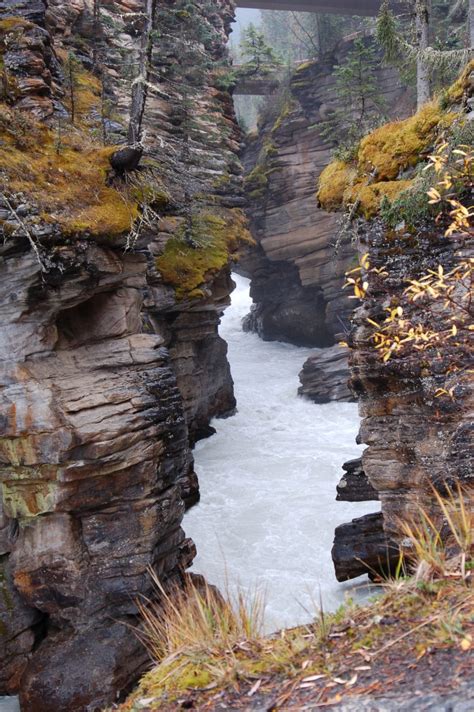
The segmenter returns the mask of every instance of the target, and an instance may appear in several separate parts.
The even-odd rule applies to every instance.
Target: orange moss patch
[[[375,175],[378,180],[395,180],[401,171],[417,163],[422,152],[428,148],[434,137],[434,129],[440,126],[447,127],[454,119],[454,114],[444,114],[436,101],[424,106],[413,116],[403,121],[392,122],[377,129],[362,140],[358,154],[358,167],[360,173],[371,173],[375,170]]]
[[[0,39],[4,39],[1,36],[15,30],[24,29],[28,29],[33,27],[32,23],[19,16],[13,16],[15,17],[10,17],[0,20]]]
[[[326,167],[321,174],[317,196],[320,203],[328,210],[334,210],[342,205],[345,193],[352,185],[357,176],[357,172],[355,168],[341,160],[335,160]]]
[[[237,209],[228,211],[220,215],[204,212],[194,217],[192,223],[190,239],[186,239],[184,222],[180,225],[175,235],[169,239],[162,255],[157,258],[156,265],[162,276],[164,282],[174,287],[178,299],[203,297],[202,285],[223,268],[232,256],[237,256],[239,248],[246,244],[253,244],[253,240],[248,230],[246,219],[242,211]]]
[[[107,173],[110,168],[109,157],[116,150],[116,146],[102,147],[95,145],[86,134],[76,129],[69,128],[60,135],[47,127],[25,115],[0,104],[0,174],[11,193],[24,193],[39,209],[43,219],[61,225],[64,233],[71,234],[89,232],[93,235],[118,235],[128,231],[138,212],[138,205],[125,190],[121,191],[107,185]]]
[[[449,104],[459,103],[462,99],[464,94],[474,82],[474,58],[468,64],[458,79],[446,92],[441,98]]]
[[[367,219],[375,216],[379,211],[383,198],[386,197],[391,202],[396,198],[404,191],[411,187],[413,180],[400,180],[396,181],[390,181],[375,183],[368,185],[355,185],[344,194],[344,198],[345,202],[355,203],[356,201],[360,201],[360,210]]]
[[[91,119],[91,113],[95,110],[100,115],[101,104],[102,86],[100,79],[91,72],[85,69],[77,59],[74,71],[74,91],[73,89],[75,108],[75,124],[81,126],[92,126],[98,122]],[[67,73],[68,52],[63,49],[59,49],[57,53],[60,58],[63,65],[63,69]],[[70,95],[69,90],[66,90],[64,101],[68,109],[71,110],[70,101]]]
[[[457,116],[456,112],[444,111],[437,100],[425,105],[414,115],[406,120],[389,123],[373,131],[361,141],[355,161],[350,163],[339,160],[332,161],[322,172],[319,180],[317,197],[322,208],[330,211],[339,209],[345,204],[359,203],[359,211],[367,218],[375,217],[385,196],[391,201],[412,185],[413,180],[399,179],[403,171],[414,167],[423,159],[423,155],[435,141],[440,131],[451,126]],[[474,62],[471,62],[453,87],[467,85],[473,70]]]

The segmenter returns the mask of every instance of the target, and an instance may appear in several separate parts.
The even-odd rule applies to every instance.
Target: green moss
[[[39,481],[35,483],[30,482],[26,484],[12,482],[10,483],[2,483],[2,493],[5,510],[9,517],[17,519],[22,519],[34,517],[50,512],[54,509],[57,488],[55,483],[50,481]]]
[[[474,69],[474,58],[468,64],[456,82],[443,93],[440,98],[440,108],[445,109],[462,101],[465,92],[472,86]]]
[[[30,22],[19,16],[14,16],[0,20],[0,42],[1,40],[1,36],[15,30],[20,30],[29,29],[35,26]]]
[[[388,215],[388,208],[392,203],[399,208],[402,204],[396,201],[402,196],[411,196],[415,178],[413,169],[425,158],[425,154],[435,142],[438,135],[445,129],[450,128],[457,117],[456,113],[442,110],[439,102],[432,102],[422,107],[415,115],[405,120],[392,122],[378,128],[365,137],[360,143],[353,160],[336,159],[325,168],[319,179],[317,197],[321,206],[327,210],[337,210],[346,205],[358,204],[358,213],[369,219],[380,213],[381,209]],[[407,178],[406,170],[410,170],[413,177]]]
[[[244,188],[247,194],[250,199],[257,200],[264,197],[269,181],[270,175],[280,169],[272,164],[272,159],[278,155],[278,149],[271,139],[267,137],[260,151],[257,162],[254,168],[244,179]]]
[[[244,178],[244,188],[249,198],[257,199],[263,196],[268,185],[268,172],[264,164],[259,164]]]
[[[156,265],[162,276],[164,282],[174,287],[178,299],[187,299],[200,298],[203,294],[201,288],[211,277],[222,269],[243,244],[253,244],[252,239],[248,231],[246,220],[241,210],[230,210],[225,213],[215,214],[205,212],[193,217],[188,235],[183,221],[178,228],[175,235],[169,239],[162,255],[157,258]]]
[[[309,60],[307,61],[302,63],[297,67],[295,71],[298,73],[310,68],[316,65],[316,60]]]
[[[297,105],[296,101],[292,98],[288,98],[284,103],[280,112],[280,113],[272,127],[271,132],[272,133],[278,130],[282,125],[286,118],[290,115]]]
[[[350,195],[345,194],[345,200],[352,203],[356,201],[360,201],[360,210],[366,219],[370,219],[379,213],[384,200],[391,202],[412,185],[413,180],[401,180],[397,181],[392,181],[380,182],[362,186],[354,185],[350,191]]]
[[[427,220],[434,216],[436,210],[429,203],[427,199],[427,191],[429,187],[429,181],[421,179],[415,179],[408,188],[402,191],[390,200],[387,198],[382,199],[380,206],[380,216],[389,228],[395,228],[398,224],[403,223],[409,228],[414,228],[419,223]]]

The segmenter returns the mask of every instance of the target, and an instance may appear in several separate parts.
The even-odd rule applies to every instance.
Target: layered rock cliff
[[[397,558],[400,545],[409,558],[412,544],[405,525],[420,520],[422,509],[430,518],[432,532],[436,526],[443,537],[443,513],[436,493],[453,501],[461,487],[467,508],[472,505],[472,441],[470,437],[473,398],[470,365],[472,350],[472,216],[469,209],[472,193],[472,168],[474,67],[472,61],[458,81],[440,98],[425,106],[414,117],[382,127],[362,140],[354,161],[332,163],[321,176],[319,194],[322,203],[343,206],[348,202],[357,204],[359,217],[354,220],[361,265],[351,275],[355,293],[363,300],[355,313],[353,330],[349,339],[352,389],[357,394],[362,421],[359,439],[368,446],[362,457],[362,468],[350,468],[343,482],[353,490],[348,499],[373,499],[374,489],[381,503],[382,512],[337,528],[333,557],[340,580],[361,574],[362,546],[373,573],[375,557],[385,569],[391,559]],[[366,551],[369,535],[372,553]]]
[[[0,3],[0,44],[2,75],[0,113],[2,194],[0,198],[2,295],[0,483],[0,694],[19,692],[24,710],[75,710],[102,708],[128,687],[146,662],[146,653],[128,626],[137,624],[136,597],[152,595],[148,567],[152,566],[164,582],[179,580],[195,552],[180,526],[185,506],[198,498],[190,445],[209,430],[209,418],[230,412],[235,404],[225,345],[216,330],[232,289],[228,262],[248,236],[241,210],[237,133],[230,96],[216,87],[211,69],[226,64],[225,44],[232,13],[231,2],[219,0],[205,11],[197,4],[156,2],[154,26],[160,37],[149,58],[144,130],[144,153],[137,171],[112,171],[110,160],[120,143],[125,145],[130,96],[143,54],[145,1],[104,2],[99,13],[93,1]]]
[[[317,181],[322,171],[330,161],[335,145],[333,138],[323,127],[331,113],[343,109],[350,114],[351,106],[342,106],[333,74],[334,68],[343,62],[353,45],[351,40],[343,43],[330,57],[301,65],[291,78],[287,96],[281,98],[279,114],[270,116],[255,138],[248,141],[244,154],[247,193],[249,197],[252,231],[259,248],[251,253],[244,265],[251,276],[251,294],[255,304],[246,327],[257,331],[262,338],[283,340],[300,345],[324,347],[334,344],[336,335],[348,328],[353,304],[342,290],[345,271],[356,257],[349,233],[343,231],[341,217],[317,206],[315,196]],[[380,66],[376,72],[376,79],[387,116],[403,116],[410,106],[410,100],[395,70]]]

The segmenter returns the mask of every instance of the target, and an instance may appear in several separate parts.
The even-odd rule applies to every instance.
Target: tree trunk
[[[422,54],[429,47],[429,35],[431,4],[431,0],[416,0],[416,24],[417,46],[419,54],[417,60],[417,104],[419,108],[430,100],[430,86],[429,69],[425,59]]]
[[[145,19],[145,25],[142,36],[142,43],[139,62],[139,73],[133,83],[132,90],[129,127],[128,132],[128,141],[130,145],[140,142],[142,134],[142,125],[148,91],[148,85],[150,77],[150,70],[152,59],[154,18],[157,4],[157,0],[146,0]]]

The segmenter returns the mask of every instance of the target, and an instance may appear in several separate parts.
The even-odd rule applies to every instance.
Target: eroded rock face
[[[399,557],[398,547],[388,539],[384,530],[383,517],[382,512],[378,512],[354,519],[350,522],[338,526],[335,531],[335,541],[331,552],[337,580],[344,581],[366,574],[372,579],[383,573],[387,576],[392,572]]]
[[[304,396],[317,403],[325,403],[333,401],[351,401],[355,399],[349,388],[349,378],[348,349],[339,345],[317,351],[307,359],[299,376],[301,384],[298,390],[298,394]]]
[[[23,710],[102,710],[133,683],[149,658],[129,626],[138,624],[136,597],[153,595],[148,569],[152,567],[164,582],[179,581],[195,555],[194,546],[181,529],[183,513],[199,496],[190,445],[208,432],[210,418],[231,412],[235,404],[225,345],[216,331],[233,286],[230,276],[231,245],[200,272],[187,291],[174,281],[171,262],[166,277],[158,262],[169,241],[178,240],[186,211],[218,211],[219,238],[227,221],[245,226],[236,208],[241,182],[231,98],[211,84],[207,70],[193,80],[193,127],[182,117],[182,85],[165,78],[170,67],[180,63],[171,35],[153,60],[156,72],[162,72],[161,90],[148,98],[146,118],[148,172],[153,172],[153,214],[133,238],[114,220],[123,203],[121,178],[108,169],[92,187],[85,185],[80,210],[99,211],[98,193],[111,199],[99,221],[84,225],[71,219],[75,207],[39,205],[27,178],[0,203],[0,217],[5,236],[1,246],[0,450],[0,694],[19,692]],[[8,61],[8,105],[3,116],[19,121],[21,109],[26,117],[54,117],[25,141],[21,133],[6,133],[6,147],[12,146],[19,161],[29,149],[35,158],[34,137],[43,137],[46,152],[59,114],[65,134],[71,117],[59,59],[75,51],[84,92],[76,108],[77,155],[90,162],[105,149],[99,144],[96,155],[89,149],[102,129],[107,140],[124,144],[129,104],[129,84],[120,67],[124,49],[136,59],[142,31],[122,13],[142,11],[144,4],[139,0],[103,3],[108,19],[97,32],[89,0],[66,3],[57,0],[47,3],[0,3],[1,52]],[[211,18],[195,17],[193,22],[212,22],[215,40],[207,48],[209,63],[223,60],[232,4],[223,0]],[[47,164],[53,192],[59,184],[55,162],[66,148],[60,143]],[[188,207],[184,177],[192,175],[199,205]],[[101,90],[113,102],[114,114],[101,121]],[[200,126],[211,111],[214,124],[207,134]],[[98,54],[101,58],[101,80],[93,72]],[[8,153],[0,153],[1,168],[7,165]],[[158,2],[160,13],[176,10]]]
[[[455,490],[458,484],[472,490],[472,441],[470,437],[473,394],[469,379],[460,379],[455,400],[436,397],[438,387],[446,387],[446,369],[451,361],[467,365],[466,355],[461,348],[452,354],[447,346],[439,355],[408,349],[384,364],[373,346],[371,336],[373,331],[366,318],[379,319],[386,304],[403,304],[407,319],[415,306],[407,303],[404,293],[408,279],[417,279],[431,269],[437,270],[441,264],[447,273],[465,256],[473,253],[470,239],[447,240],[439,229],[429,226],[419,229],[415,235],[408,233],[390,237],[376,220],[369,229],[361,226],[361,249],[370,253],[371,259],[387,266],[388,279],[376,281],[371,295],[355,313],[355,327],[351,342],[351,384],[357,395],[362,419],[360,437],[368,446],[362,457],[363,468],[371,484],[380,495],[386,533],[399,541],[404,539],[401,523],[418,518],[420,506],[432,512],[437,511],[433,487],[444,493],[446,484]],[[440,307],[432,312],[431,329],[445,327],[447,315]]]
[[[134,613],[136,596],[151,593],[147,566],[153,566],[165,578],[176,577],[189,562],[190,547],[180,527],[184,506],[178,482],[190,465],[188,435],[181,396],[161,335],[142,333],[141,312],[146,281],[146,262],[143,258],[92,245],[85,249],[74,275],[66,275],[62,284],[49,285],[32,253],[10,255],[4,261],[2,284],[7,293],[2,295],[2,410],[1,469],[4,527],[2,569],[10,582],[4,596],[14,595],[12,606],[2,609],[3,631],[15,654],[2,667],[6,692],[17,689],[21,672],[20,692],[25,709],[43,709],[46,689],[49,709],[82,708],[81,688],[90,701],[101,690],[103,704],[126,682],[145,658],[134,636],[124,632],[123,622]],[[107,655],[85,655],[96,643],[107,629]],[[33,644],[44,636],[36,654],[31,657]],[[131,638],[125,646],[130,663],[123,658],[124,638]],[[75,671],[74,677],[67,676],[64,661]],[[64,681],[53,695],[54,679]],[[17,635],[29,642],[18,647]],[[110,616],[117,620],[109,631]]]
[[[332,67],[342,60],[350,47],[350,42],[342,45],[333,57],[301,67],[293,76],[290,87],[291,97],[282,108],[280,116],[267,122],[257,138],[248,142],[243,157],[247,176],[246,180],[252,231],[259,247],[245,261],[245,268],[251,276],[251,292],[255,305],[247,324],[264,339],[277,339],[310,346],[325,347],[334,344],[335,335],[348,326],[354,305],[342,289],[344,274],[356,256],[349,235],[341,233],[342,217],[318,208],[315,196],[319,175],[331,159],[334,143],[321,133],[321,123],[325,121],[331,109],[341,106],[335,89]],[[410,108],[410,103],[395,71],[381,67],[377,77],[388,115],[403,116]]]

